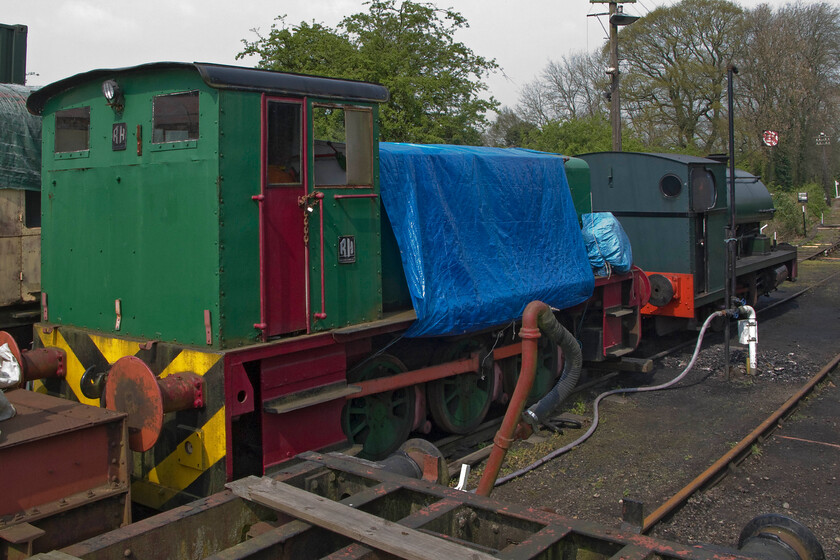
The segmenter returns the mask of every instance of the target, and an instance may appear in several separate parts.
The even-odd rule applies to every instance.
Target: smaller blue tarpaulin
[[[458,146],[380,143],[380,183],[382,199],[396,238],[417,319],[406,336],[457,335],[497,326],[519,318],[529,301],[540,300],[558,309],[571,307],[588,299],[593,292],[594,281],[565,174],[563,159],[556,155],[525,150]]]
[[[609,276],[611,272],[620,273],[626,273],[631,270],[633,262],[631,244],[622,226],[612,213],[606,212],[584,214],[582,218],[582,229],[591,265],[598,276]]]

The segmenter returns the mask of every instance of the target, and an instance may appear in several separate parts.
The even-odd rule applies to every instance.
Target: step
[[[605,350],[605,357],[620,357],[630,353],[634,351],[634,348],[625,347],[616,345],[612,347]]]
[[[307,389],[280,396],[263,403],[263,411],[267,413],[282,414],[303,408],[345,397],[360,392],[361,388],[357,386],[349,385],[344,381]]]
[[[617,306],[609,308],[604,311],[605,316],[610,317],[621,317],[634,314],[636,308],[628,307]]]

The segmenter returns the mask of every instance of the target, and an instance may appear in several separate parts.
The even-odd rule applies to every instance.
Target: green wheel
[[[380,460],[397,451],[406,440],[414,424],[415,414],[415,387],[406,387],[399,389],[352,399],[345,404],[342,413],[342,426],[346,435],[353,443],[362,445],[363,448],[359,456],[371,460]],[[390,355],[381,355],[364,366],[361,370],[350,376],[349,381],[351,383],[379,378],[401,373],[407,370],[400,360]]]
[[[548,337],[542,336],[538,346],[537,367],[534,382],[526,400],[526,406],[535,403],[552,389],[559,374],[562,366],[562,357],[558,347],[552,344]],[[508,395],[512,396],[520,374],[522,361],[521,356],[505,359],[502,365],[502,373],[505,391]]]
[[[430,413],[437,426],[450,433],[461,434],[469,433],[479,426],[486,415],[493,399],[495,384],[492,359],[488,357],[480,371],[464,373],[430,382],[427,387],[427,398]],[[434,363],[441,363],[469,357],[472,352],[486,353],[486,347],[480,341],[467,339],[452,344],[436,354]]]

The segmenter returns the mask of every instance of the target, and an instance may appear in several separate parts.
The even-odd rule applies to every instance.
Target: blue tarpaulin
[[[574,306],[592,296],[594,281],[565,174],[563,158],[553,155],[525,150],[459,146],[380,143],[380,194],[394,231],[417,319],[406,336],[423,336],[460,334],[500,325],[520,317],[529,301],[540,300],[558,309]]]
[[[631,270],[633,262],[631,244],[622,226],[612,213],[606,212],[584,214],[582,218],[582,229],[591,265],[598,276],[609,276],[611,272],[626,273]]]

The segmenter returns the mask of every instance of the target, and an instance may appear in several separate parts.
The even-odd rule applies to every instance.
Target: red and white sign
[[[778,145],[779,140],[779,136],[778,132],[770,130],[766,130],[763,134],[762,139],[763,143],[767,146],[772,147]]]

